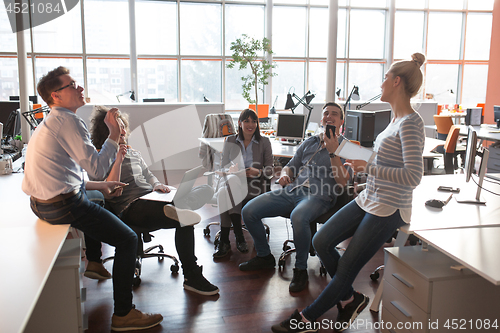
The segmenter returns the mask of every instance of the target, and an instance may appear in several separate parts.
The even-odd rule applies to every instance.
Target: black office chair
[[[328,210],[328,211],[317,218],[310,224],[312,238],[317,231],[317,224],[323,224],[340,209],[354,198],[354,188],[352,185],[348,185],[341,195],[337,197],[337,200],[334,206]],[[292,253],[297,250],[289,245],[294,241],[289,239],[283,243],[283,251],[280,256],[278,260],[278,268],[284,268],[286,262],[286,258]],[[325,267],[321,263],[320,271],[320,275],[325,275],[326,277],[327,272]],[[316,254],[311,242],[310,252],[309,250],[310,256],[315,256]],[[291,217],[288,215],[282,217],[289,218]],[[341,251],[344,250],[341,248],[337,248]]]

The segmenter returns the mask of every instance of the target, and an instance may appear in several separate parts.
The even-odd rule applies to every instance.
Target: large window
[[[265,35],[271,39],[274,60],[278,65],[265,92],[259,92],[259,101],[271,104],[278,98],[277,109],[284,107],[288,90],[301,96],[309,90],[316,95],[314,102],[321,103],[326,99],[329,16],[329,0],[274,0],[271,10],[265,0],[135,0],[135,12],[130,13],[129,0],[85,0],[60,17],[25,32],[26,49],[28,53],[29,94],[34,94],[36,81],[48,71],[60,65],[68,66],[93,103],[130,102],[130,92],[137,81],[134,93],[140,102],[145,98],[163,98],[168,102],[200,102],[205,100],[224,103],[226,110],[241,110],[249,104],[242,96],[240,77],[249,73],[225,67],[231,60],[230,44],[244,33],[261,40]],[[484,101],[491,37],[493,0],[339,0],[337,39],[337,67],[335,88],[341,101],[345,100],[354,85],[359,86],[362,101],[379,95],[384,74],[393,60],[408,59],[413,52],[423,52],[426,56],[424,88],[419,97],[430,95],[439,103],[473,105]],[[12,32],[4,6],[0,6],[0,100],[19,94],[16,35]],[[135,39],[130,32],[130,17],[135,17]],[[395,18],[394,28],[388,22],[393,13]],[[394,36],[392,46],[386,36]],[[396,13],[390,12],[393,2]],[[129,53],[135,49],[137,58]]]

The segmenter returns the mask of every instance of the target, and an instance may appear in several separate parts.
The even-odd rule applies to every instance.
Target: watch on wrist
[[[333,153],[329,153],[329,157],[331,158],[335,158],[337,155]]]

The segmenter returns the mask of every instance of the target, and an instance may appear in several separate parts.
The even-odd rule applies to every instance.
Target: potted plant
[[[232,60],[227,66],[227,68],[233,68],[238,65],[239,70],[245,69],[249,66],[251,74],[241,77],[243,93],[243,97],[251,104],[255,103],[255,109],[257,113],[264,105],[259,106],[258,101],[258,90],[263,91],[265,85],[267,85],[269,77],[278,75],[276,73],[272,73],[271,69],[276,67],[275,62],[270,62],[265,58],[272,53],[270,42],[266,37],[261,40],[257,40],[243,33],[242,37],[231,43]],[[251,91],[254,90],[255,99],[252,99]],[[267,109],[270,107],[267,104]]]

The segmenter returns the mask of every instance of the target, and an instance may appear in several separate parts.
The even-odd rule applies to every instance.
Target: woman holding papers
[[[175,207],[162,201],[144,200],[139,200],[139,198],[153,191],[170,192],[169,188],[158,180],[148,168],[139,151],[127,145],[129,130],[128,116],[118,112],[117,120],[120,126],[121,132],[119,140],[120,147],[115,162],[105,179],[109,180],[121,180],[128,185],[119,190],[123,191],[121,195],[106,200],[106,205],[128,225],[132,227],[137,226],[144,228],[159,229],[176,228],[175,244],[182,266],[185,279],[183,288],[204,295],[213,295],[218,293],[219,289],[204,278],[201,267],[197,265],[194,250],[194,230],[193,225],[201,221],[201,217],[190,209],[198,209],[210,200],[213,194],[212,188],[207,185],[196,187],[186,196],[185,207]],[[97,150],[101,147],[107,134],[106,129],[103,125],[107,107],[96,107],[91,117],[91,139]]]
[[[301,312],[297,310],[287,319],[272,327],[273,332],[316,332],[321,323],[316,321],[327,311],[337,304],[338,314],[334,329],[342,331],[349,327],[358,315],[369,303],[368,297],[354,290],[352,286],[354,280],[361,269],[400,226],[410,222],[413,190],[420,182],[423,174],[424,123],[421,117],[411,106],[410,99],[419,92],[424,77],[420,69],[426,58],[420,53],[414,53],[412,60],[395,62],[386,74],[381,87],[382,91],[381,100],[390,103],[393,111],[393,119],[387,127],[376,139],[373,150],[378,154],[371,164],[361,160],[354,160],[346,162],[356,171],[368,173],[367,187],[352,201],[330,218],[316,234],[313,240],[314,247],[332,279],[316,300]],[[349,237],[353,237],[342,257],[337,253],[336,246]],[[325,138],[328,150],[332,152],[338,145],[335,138],[331,139]]]
[[[241,112],[238,122],[238,133],[227,138],[224,144],[222,162],[225,171],[221,176],[221,182],[218,188],[217,196],[221,225],[220,236],[215,253],[213,254],[214,258],[220,258],[226,256],[231,250],[229,238],[230,227],[232,223],[236,239],[236,248],[243,253],[248,252],[248,247],[242,232],[241,211],[243,204],[265,191],[263,182],[265,178],[270,179],[273,174],[273,160],[271,144],[268,138],[261,136],[258,115],[252,109],[246,109]]]

